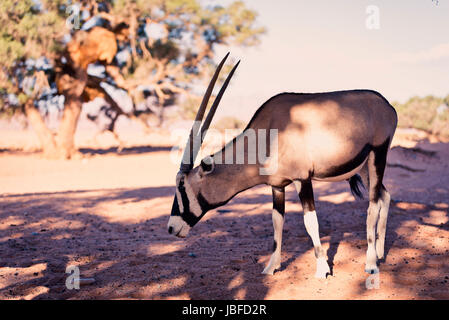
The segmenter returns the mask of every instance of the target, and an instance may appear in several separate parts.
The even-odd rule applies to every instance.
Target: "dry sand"
[[[386,259],[380,263],[379,289],[367,290],[365,284],[368,275],[364,271],[366,244],[365,224],[367,201],[354,201],[347,183],[314,183],[321,239],[328,255],[333,275],[324,280],[314,279],[315,260],[311,240],[307,235],[302,220],[302,210],[293,187],[288,187],[281,270],[270,276],[260,274],[270,256],[272,243],[271,190],[265,186],[253,188],[239,195],[226,205],[207,214],[186,239],[177,239],[168,234],[166,228],[174,191],[174,176],[177,166],[169,161],[169,147],[129,147],[119,156],[111,148],[83,149],[83,158],[71,161],[44,160],[36,153],[25,153],[2,150],[0,157],[0,299],[449,299],[449,169],[449,144],[422,142],[405,139],[409,134],[398,135],[389,156],[385,184],[393,196],[387,228]],[[66,268],[72,265],[79,266],[82,278],[95,278],[95,283],[83,284],[79,290],[66,289]],[[424,154],[411,147],[434,151],[435,155]],[[404,165],[421,171],[414,172],[404,169]]]

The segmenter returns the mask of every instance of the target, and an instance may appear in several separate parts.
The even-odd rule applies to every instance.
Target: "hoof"
[[[330,274],[330,270],[329,272],[316,272],[315,274],[315,278],[320,279],[326,279],[328,273],[329,274]]]
[[[369,274],[374,274],[379,273],[379,268],[376,266],[366,266],[365,268],[365,272]]]
[[[261,274],[270,275],[274,275],[274,270],[266,270],[264,269]]]
[[[262,271],[262,274],[271,275],[273,275],[276,270],[279,269],[280,269],[280,265],[278,265],[274,267],[268,266]]]

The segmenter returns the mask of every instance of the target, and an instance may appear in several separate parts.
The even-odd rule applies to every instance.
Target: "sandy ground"
[[[368,276],[364,271],[366,244],[365,224],[367,201],[354,201],[347,183],[314,183],[321,238],[333,272],[326,280],[314,279],[315,260],[312,245],[303,225],[302,210],[293,187],[288,187],[281,270],[270,276],[260,274],[270,256],[272,244],[271,189],[265,186],[253,188],[237,196],[225,206],[211,212],[194,228],[187,239],[177,239],[168,234],[166,228],[174,191],[174,176],[178,167],[170,161],[167,146],[128,147],[118,156],[113,148],[85,148],[80,159],[69,161],[44,160],[36,153],[15,152],[4,148],[0,154],[0,299],[449,299],[449,208],[449,144],[410,140],[406,131],[395,142],[390,154],[384,182],[393,196],[387,230],[387,257],[380,263],[379,288],[368,290],[365,285]],[[94,278],[95,282],[81,285],[79,290],[66,288],[67,266],[78,266],[82,278]],[[412,147],[435,151],[434,155],[420,152]]]

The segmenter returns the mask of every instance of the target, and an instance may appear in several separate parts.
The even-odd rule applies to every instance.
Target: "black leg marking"
[[[378,272],[377,261],[378,257],[383,257],[384,251],[384,238],[386,227],[386,221],[388,213],[388,207],[382,198],[382,194],[388,194],[383,189],[382,181],[386,164],[387,153],[389,148],[390,138],[389,136],[382,144],[373,148],[372,153],[370,153],[368,161],[369,181],[369,205],[367,213],[367,238],[368,246],[366,260],[365,271],[369,273],[374,273]],[[379,239],[376,239],[376,224],[378,224],[378,233]]]
[[[182,179],[179,182],[178,189],[180,196],[181,194],[181,199],[183,206],[184,211],[180,214],[183,220],[191,227],[192,227],[198,222],[201,217],[198,217],[193,214],[190,210],[190,205],[188,197],[185,189],[184,182],[184,178],[180,178]],[[175,209],[176,207],[179,212],[179,207],[176,196],[175,198],[175,202],[174,207]],[[176,213],[174,214],[171,215],[177,215]]]
[[[310,178],[309,180],[305,180],[301,181],[301,190],[299,194],[299,196],[303,209],[304,213],[306,212],[315,211],[315,207],[314,200],[312,184]]]
[[[277,210],[282,216],[284,216],[285,210],[285,190],[284,188],[272,187],[273,203],[273,209]]]
[[[381,145],[373,148],[374,158],[374,163],[376,174],[376,179],[373,183],[373,194],[369,196],[371,201],[377,202],[381,196],[381,192],[383,187],[382,182],[386,164],[387,157],[387,153],[389,149],[390,141],[390,137],[388,137],[385,142]]]
[[[319,247],[315,246],[314,247],[314,252],[315,256],[317,259],[321,257],[326,257],[326,253],[322,247],[321,248],[321,244]]]
[[[280,268],[281,258],[282,232],[283,225],[284,221],[285,203],[285,191],[283,187],[272,187],[273,201],[273,208],[272,217],[274,232],[274,238],[271,258],[268,264],[262,273],[272,275],[276,269]]]

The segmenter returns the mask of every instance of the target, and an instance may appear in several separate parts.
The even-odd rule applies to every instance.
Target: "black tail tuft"
[[[349,181],[351,192],[355,198],[364,199],[364,197],[360,189],[361,186],[364,190],[365,188],[365,187],[360,176],[357,174],[356,174],[349,179]]]

